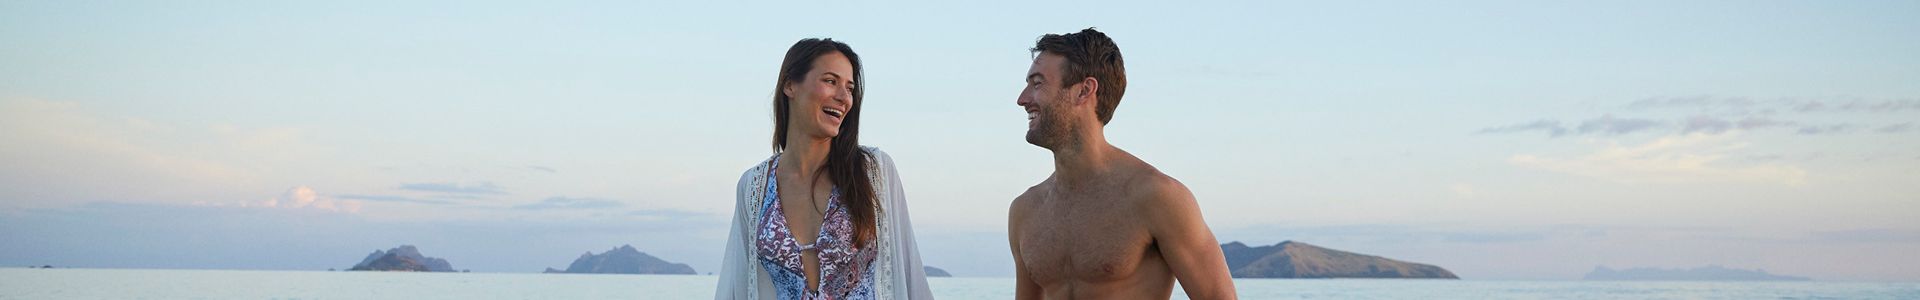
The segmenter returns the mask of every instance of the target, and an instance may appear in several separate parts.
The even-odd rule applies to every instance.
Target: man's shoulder
[[[1148,206],[1180,205],[1194,201],[1190,190],[1179,180],[1152,167],[1143,163],[1141,169],[1133,172],[1126,181],[1125,187],[1130,197],[1137,203]]]
[[[1014,213],[1018,213],[1029,209],[1043,199],[1041,199],[1045,194],[1047,189],[1049,189],[1051,184],[1050,178],[1028,188],[1014,198],[1010,206],[1010,210]]]

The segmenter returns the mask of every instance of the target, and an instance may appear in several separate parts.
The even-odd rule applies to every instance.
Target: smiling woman
[[[744,173],[738,185],[734,217],[716,291],[715,299],[931,299],[908,217],[904,196],[892,159],[885,152],[858,144],[862,76],[859,57],[848,45],[828,39],[803,39],[790,48],[782,65],[773,100],[775,123],[773,145],[776,154]]]

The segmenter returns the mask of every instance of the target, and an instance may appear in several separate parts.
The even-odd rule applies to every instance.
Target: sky
[[[770,155],[772,81],[786,47],[801,38],[828,37],[850,44],[862,57],[867,78],[862,142],[888,152],[898,163],[925,263],[962,276],[1011,276],[1004,217],[1011,199],[1052,172],[1050,152],[1024,143],[1025,112],[1014,104],[1037,36],[1096,27],[1116,40],[1126,58],[1130,86],[1106,132],[1110,141],[1188,185],[1219,241],[1266,245],[1288,240],[1442,266],[1467,279],[1576,279],[1597,266],[1678,268],[1714,265],[1830,280],[1920,281],[1920,148],[1920,6],[1913,1],[1612,1],[1601,3],[1510,1],[903,3],[358,2],[0,1],[0,241],[0,266],[314,270],[349,267],[374,250],[408,244],[474,272],[535,272],[625,244],[705,273],[717,268],[740,172]]]

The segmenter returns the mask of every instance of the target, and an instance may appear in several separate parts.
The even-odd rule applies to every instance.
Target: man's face
[[[1070,86],[1063,86],[1061,75],[1066,59],[1059,55],[1042,52],[1034,60],[1027,73],[1026,84],[1016,102],[1028,113],[1028,124],[1026,139],[1029,143],[1049,149],[1057,145],[1070,134],[1071,128],[1068,118],[1072,113]]]

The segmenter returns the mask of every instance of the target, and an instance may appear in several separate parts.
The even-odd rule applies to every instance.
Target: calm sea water
[[[0,268],[0,299],[710,299],[716,278],[712,276],[476,273],[400,273],[372,272],[90,269],[36,269]],[[1362,280],[1295,280],[1247,279],[1235,281],[1242,299],[1920,299],[1920,283],[1810,282],[1637,282]],[[930,284],[939,299],[1011,299],[1011,278],[932,278]],[[1176,291],[1175,299],[1185,299]]]

